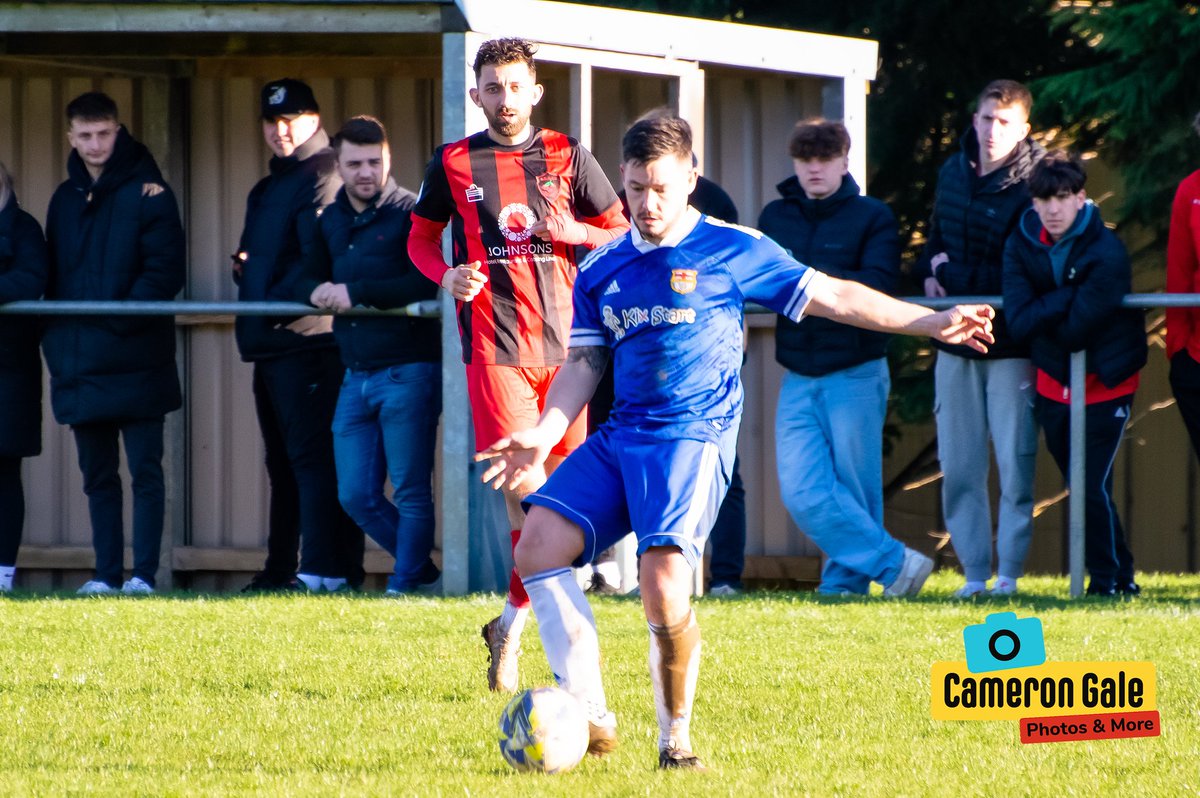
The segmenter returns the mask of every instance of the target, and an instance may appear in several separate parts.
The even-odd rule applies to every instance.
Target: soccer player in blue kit
[[[593,251],[581,265],[574,289],[574,315],[567,362],[553,381],[538,425],[497,441],[476,458],[493,460],[483,477],[495,487],[519,485],[526,474],[541,463],[592,394],[610,356],[615,358],[615,402],[608,422],[563,463],[540,489],[526,498],[530,513],[514,556],[538,621],[541,639],[557,682],[581,701],[589,715],[590,753],[602,755],[616,748],[616,717],[608,711],[601,679],[598,638],[593,614],[571,571],[633,530],[638,538],[641,596],[650,631],[650,668],[659,729],[659,768],[704,768],[691,746],[689,726],[699,667],[700,631],[690,604],[693,570],[700,566],[704,544],[729,482],[743,402],[739,373],[742,358],[744,302],[755,301],[798,322],[807,313],[870,329],[932,337],[985,351],[991,340],[992,307],[960,306],[940,312],[896,300],[854,282],[835,279],[798,263],[760,232],[716,221],[690,208],[687,199],[695,184],[690,127],[679,117],[665,116],[637,121],[624,135],[622,175],[634,226],[630,233]],[[896,593],[915,593],[928,574],[927,564],[905,561]]]

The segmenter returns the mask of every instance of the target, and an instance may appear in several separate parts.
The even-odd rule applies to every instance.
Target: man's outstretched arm
[[[519,486],[529,471],[545,462],[553,446],[558,442],[592,396],[602,376],[610,354],[609,348],[602,346],[573,347],[569,350],[567,362],[561,367],[548,390],[545,407],[538,423],[530,429],[512,432],[510,436],[499,440],[475,456],[476,461],[493,460],[482,479],[497,489],[506,485],[511,490]]]
[[[960,305],[940,312],[890,297],[858,283],[827,277],[813,282],[809,290],[811,298],[805,313],[872,330],[931,337],[949,344],[963,344],[984,353],[994,341],[991,329],[995,311],[989,305]]]

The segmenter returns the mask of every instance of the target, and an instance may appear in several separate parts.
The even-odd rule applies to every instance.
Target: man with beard
[[[487,130],[439,148],[429,164],[414,212],[408,247],[414,265],[458,299],[458,315],[477,451],[508,432],[535,424],[550,383],[565,358],[571,315],[571,293],[576,271],[575,247],[595,249],[628,230],[616,193],[591,154],[573,138],[529,124],[532,111],[544,92],[536,81],[535,44],[510,37],[483,43],[473,65],[478,84],[469,93],[489,121]],[[518,683],[518,647],[530,601],[514,568],[503,613],[482,628],[491,659],[487,680],[491,690],[515,691]],[[506,485],[505,497],[514,549],[526,516],[520,504],[586,436],[586,417],[574,418],[542,467],[532,470],[521,484]],[[447,266],[441,253],[441,233],[452,222],[455,266]]]
[[[696,181],[690,127],[681,118],[665,116],[637,121],[624,136],[622,174],[635,229],[585,258],[574,291],[574,315],[568,360],[552,384],[539,423],[499,439],[476,457],[494,461],[483,477],[495,486],[518,484],[542,462],[594,390],[610,356],[614,362],[616,394],[612,416],[527,501],[531,508],[515,560],[531,597],[544,649],[559,685],[582,701],[589,719],[589,752],[602,756],[617,747],[616,718],[606,705],[595,620],[571,570],[633,529],[639,543],[641,598],[649,629],[649,661],[658,726],[658,766],[664,769],[703,769],[690,743],[690,725],[701,654],[700,630],[690,604],[694,569],[700,566],[706,538],[728,485],[743,403],[741,382],[743,307],[754,300],[798,322],[802,316],[821,316],[868,329],[924,335],[985,351],[991,340],[989,306],[960,306],[939,313],[890,298],[859,283],[827,276],[799,263],[763,234],[704,216],[687,204]]]
[[[396,560],[393,574],[388,579],[386,594],[395,595],[433,588],[440,573],[429,557],[435,539],[432,476],[437,425],[440,412],[440,328],[437,320],[398,316],[385,318],[340,316],[334,320],[334,333],[345,369],[332,427],[339,500],[350,517]],[[390,151],[384,126],[374,117],[360,116],[349,119],[331,141],[343,187],[319,218],[318,233],[297,288],[297,300],[341,313],[357,306],[393,309],[436,296],[437,288],[412,266],[405,249],[415,195],[398,186],[390,174]],[[385,476],[394,489],[390,500],[384,491]]]

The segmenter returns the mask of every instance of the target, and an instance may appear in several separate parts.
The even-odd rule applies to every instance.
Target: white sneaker
[[[127,595],[149,595],[155,592],[153,587],[141,578],[135,576],[125,582],[121,589],[121,593]]]
[[[301,573],[297,573],[296,578],[297,582],[305,588],[311,593],[316,593],[321,591],[323,586],[323,578],[316,575]]]
[[[321,577],[321,585],[324,590],[331,593],[338,592],[345,590],[349,590],[348,580],[345,578],[337,578]]]
[[[990,595],[1001,596],[1010,596],[1014,595],[1018,592],[1017,579],[999,576],[993,586],[989,591]]]
[[[933,568],[933,562],[930,558],[906,546],[904,552],[904,557],[899,574],[894,582],[885,588],[884,595],[889,597],[914,596],[920,591]]]
[[[708,591],[708,595],[715,597],[727,597],[739,595],[742,591],[734,586],[727,584],[720,584],[713,587]]]
[[[953,598],[964,600],[986,595],[988,591],[984,582],[973,582],[969,581],[953,593]]]
[[[102,581],[96,580],[89,580],[77,590],[77,595],[91,596],[113,594],[118,593],[117,589]]]

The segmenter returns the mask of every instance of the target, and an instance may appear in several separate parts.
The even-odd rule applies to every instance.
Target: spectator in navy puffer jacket
[[[1131,291],[1131,265],[1124,245],[1103,223],[1098,209],[1086,198],[1084,171],[1078,162],[1061,157],[1048,157],[1035,166],[1029,181],[1033,202],[1005,247],[1004,296],[1010,331],[1015,338],[1029,343],[1037,375],[1035,414],[1044,431],[1047,447],[1066,479],[1070,465],[1069,378],[1071,353],[1086,351],[1085,532],[1085,564],[1090,576],[1087,594],[1100,596],[1135,595],[1141,591],[1134,580],[1133,561],[1112,496],[1114,460],[1128,421],[1141,370],[1147,359],[1147,345],[1142,312],[1121,307],[1124,296]]]
[[[883,527],[882,468],[882,434],[890,383],[886,357],[887,335],[850,327],[826,319],[806,318],[798,324],[780,316],[776,328],[776,359],[789,370],[782,383],[776,418],[776,463],[784,503],[797,524],[826,554],[819,591],[831,594],[866,594],[872,580],[886,587],[902,583],[909,592],[917,591],[932,569],[932,560],[891,537]],[[883,202],[864,196],[848,170],[849,134],[840,122],[811,121],[798,124],[788,145],[796,173],[777,186],[783,198],[765,206],[758,227],[805,264],[837,278],[853,280],[885,293],[894,293],[899,274],[899,244],[895,217]]]
[[[357,524],[396,559],[394,571],[388,581],[387,594],[394,595],[433,588],[440,573],[430,558],[434,540],[432,476],[437,425],[441,407],[440,326],[436,319],[397,316],[387,318],[352,316],[335,318],[334,333],[346,368],[332,425],[339,501]],[[342,312],[358,305],[389,310],[436,297],[439,288],[413,266],[406,252],[415,194],[399,187],[390,176],[390,150],[383,125],[373,117],[361,116],[348,120],[332,140],[337,172],[344,184],[318,221],[318,232],[297,289],[297,300]],[[390,500],[384,493],[385,476],[390,478],[393,490]]]
[[[38,320],[28,316],[0,316],[0,593],[12,590],[17,555],[22,535],[25,510],[21,471],[21,459],[39,454],[41,449],[41,428],[42,372],[38,344]],[[0,303],[38,299],[45,290],[48,268],[44,237],[41,228],[32,216],[19,207],[7,169],[0,163]]]
[[[84,594],[153,592],[159,561],[165,509],[165,492],[162,466],[164,416],[182,406],[181,390],[176,368],[174,322],[170,316],[55,316],[48,321],[43,346],[50,372],[52,408],[58,422],[72,426],[87,496],[96,558],[95,576],[78,591]],[[89,91],[67,104],[68,138],[72,148],[67,165],[69,178],[53,194],[47,216],[47,239],[51,268],[46,298],[60,300],[172,300],[185,281],[185,241],[176,200],[149,151],[119,124],[116,103],[105,94]],[[133,490],[133,573],[122,584],[124,543],[118,437],[123,441]]]

